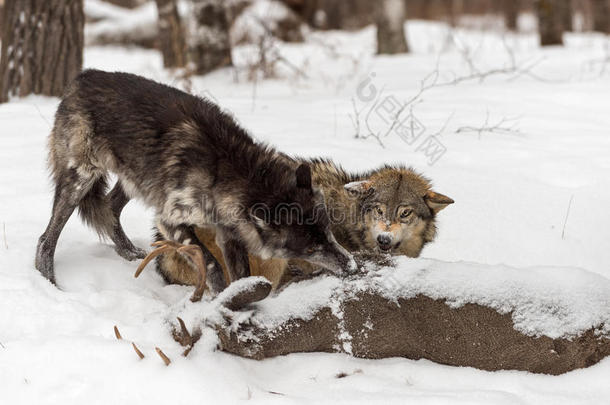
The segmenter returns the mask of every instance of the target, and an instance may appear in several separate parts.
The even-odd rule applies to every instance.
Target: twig
[[[44,116],[39,108],[36,104],[32,103],[32,104],[35,108],[40,116],[47,124],[50,130],[52,127],[52,126],[48,119]]]
[[[495,124],[490,124],[490,118],[489,111],[487,111],[485,121],[483,125],[479,127],[469,126],[464,126],[459,128],[454,132],[457,133],[476,132],[480,140],[483,133],[505,133],[503,134],[511,133],[515,134],[521,132],[514,127],[518,124],[516,123],[510,126],[504,126],[502,125],[510,121],[514,121],[517,119],[509,119],[504,117],[499,121]]]
[[[382,148],[385,148],[379,133],[375,133],[370,127],[368,121],[370,115],[373,110],[378,103],[379,97],[375,102],[372,107],[368,111],[364,120],[368,134],[361,134],[361,123],[360,116],[364,109],[364,107],[360,110],[357,109],[355,101],[353,97],[352,98],[353,115],[348,113],[348,115],[350,118],[355,129],[355,139],[365,139],[372,138],[376,139],[379,144]],[[383,88],[380,93],[380,95],[383,91]]]
[[[302,69],[295,65],[287,59],[280,53],[279,49],[272,41],[274,35],[271,29],[265,21],[259,17],[255,17],[255,18],[261,26],[265,32],[265,34],[261,39],[259,45],[261,48],[264,47],[266,41],[264,40],[269,40],[269,46],[264,49],[265,53],[264,56],[267,56],[267,53],[273,57],[273,58],[270,62],[271,65],[279,61],[283,63],[290,68],[299,76],[305,79],[309,79],[307,75]]]
[[[0,342],[0,347],[3,347],[1,348],[6,349],[6,347],[2,344],[4,343]]]
[[[605,74],[609,64],[610,64],[610,40],[604,46],[604,55],[600,58],[590,60],[586,63],[589,69],[592,70],[598,65],[600,66],[600,70],[597,77],[601,77]]]
[[[251,111],[254,112],[256,103],[257,89],[257,81],[258,79],[256,74],[253,80],[252,96],[251,101],[252,99],[251,106]]]
[[[568,206],[566,214],[564,221],[561,237],[563,241],[565,235],[565,231],[569,215],[573,199],[574,195],[571,195]]]
[[[430,135],[430,136],[437,137],[442,135],[442,134],[446,129],[449,123],[454,116],[455,115],[455,111],[453,111],[450,116],[446,119],[442,127],[436,132]]]
[[[368,133],[368,134],[361,137],[365,139],[371,137],[377,140],[381,147],[385,149],[385,147],[382,141],[380,132],[375,133],[370,127],[369,122],[370,115],[377,106],[381,100],[381,96],[385,90],[385,86],[380,90],[379,95],[372,105],[369,109],[366,115],[364,120]]]
[[[351,100],[354,113],[352,116],[352,114],[348,114],[348,116],[352,122],[353,127],[354,125],[355,131],[355,138],[359,138],[360,136],[360,121],[359,117],[360,111],[358,111],[355,102],[354,98],[352,96]]]
[[[408,108],[412,111],[414,104],[422,102],[422,95],[430,89],[451,86],[456,86],[462,83],[477,80],[482,84],[488,77],[501,75],[508,76],[510,81],[522,76],[528,76],[537,80],[547,82],[551,81],[537,76],[531,71],[544,59],[539,59],[529,63],[518,65],[514,52],[503,38],[503,44],[508,56],[509,62],[507,66],[487,70],[483,70],[476,66],[472,57],[472,52],[460,45],[459,41],[451,33],[456,47],[469,67],[469,73],[462,76],[453,75],[450,80],[441,80],[440,67],[440,53],[437,59],[435,68],[421,80],[419,88],[413,96],[401,104],[392,118],[392,122],[383,133],[372,131],[368,124],[368,120],[371,113],[379,104],[383,90],[379,94],[377,98],[368,111],[364,120],[368,134],[364,135],[360,134],[359,114],[355,114],[352,120],[357,132],[356,138],[374,138],[383,147],[382,139],[388,136],[402,122],[401,117]],[[477,132],[480,138],[483,132],[516,133],[520,132],[512,126],[504,126],[507,122],[512,120],[504,118],[494,125],[489,124],[489,112],[483,127],[464,126],[460,128],[455,132]],[[454,114],[452,114],[443,127],[438,133],[443,132]],[[358,111],[354,105],[354,112]]]

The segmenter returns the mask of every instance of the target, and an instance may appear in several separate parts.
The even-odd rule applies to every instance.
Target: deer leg
[[[248,252],[245,245],[240,241],[232,236],[236,233],[233,230],[225,228],[218,228],[216,240],[222,251],[223,255],[231,281],[232,282],[242,278],[250,276]]]
[[[206,283],[212,294],[215,295],[226,288],[226,283],[223,270],[221,266],[213,255],[199,240],[196,236],[192,227],[184,224],[176,226],[168,225],[162,221],[159,221],[158,226],[159,232],[168,240],[183,245],[187,245],[192,244],[197,246],[200,250],[206,270]],[[192,260],[188,261],[201,276],[201,269],[197,268]]]

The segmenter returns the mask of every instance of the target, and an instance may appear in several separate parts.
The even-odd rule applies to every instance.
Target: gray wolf
[[[109,237],[114,243],[118,254],[128,260],[143,258],[146,252],[134,246],[125,234],[118,218],[130,198],[138,198],[156,211],[157,226],[169,240],[182,244],[195,243],[201,248],[207,267],[207,284],[214,294],[226,286],[222,268],[206,247],[198,242],[193,228],[209,226],[213,228],[231,281],[250,275],[248,253],[262,257],[298,258],[317,263],[337,273],[355,266],[352,256],[337,243],[332,233],[322,194],[313,183],[310,166],[289,158],[270,147],[258,143],[226,113],[209,101],[132,74],[87,70],[80,74],[67,90],[58,108],[49,141],[49,159],[55,190],[51,219],[38,244],[35,263],[37,269],[51,282],[55,282],[53,260],[55,248],[62,229],[77,206],[84,220],[101,235]],[[118,180],[112,191],[106,193],[108,173],[114,173]]]

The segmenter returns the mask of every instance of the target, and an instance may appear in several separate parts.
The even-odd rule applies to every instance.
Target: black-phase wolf
[[[131,197],[138,198],[156,211],[157,226],[169,240],[182,244],[200,244],[207,267],[207,284],[214,293],[222,290],[226,284],[220,264],[194,234],[194,227],[210,226],[214,228],[231,281],[249,275],[248,253],[263,257],[299,258],[314,262],[336,272],[355,267],[352,256],[337,243],[332,233],[322,194],[312,181],[310,166],[280,154],[272,148],[258,143],[226,113],[209,101],[132,74],[88,70],[80,74],[67,90],[58,108],[50,138],[50,165],[55,186],[52,214],[48,227],[39,239],[36,257],[36,268],[51,281],[55,281],[53,258],[58,237],[71,214],[77,206],[84,220],[115,243],[117,253],[128,260],[145,257],[145,252],[134,246],[124,233],[119,220],[120,213]],[[114,173],[118,180],[112,191],[106,193],[108,173]]]

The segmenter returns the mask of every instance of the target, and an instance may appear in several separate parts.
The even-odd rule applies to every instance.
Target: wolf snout
[[[384,233],[377,236],[377,242],[381,250],[386,251],[391,249],[392,245],[392,238],[390,234]]]

